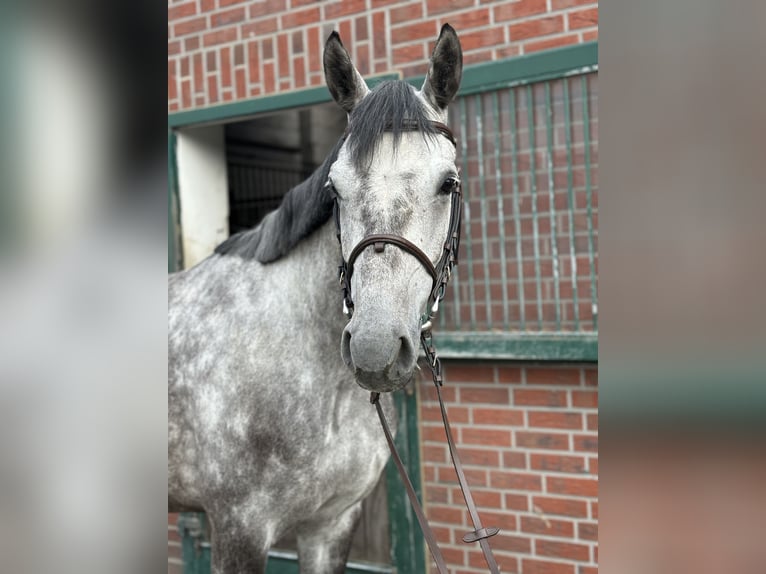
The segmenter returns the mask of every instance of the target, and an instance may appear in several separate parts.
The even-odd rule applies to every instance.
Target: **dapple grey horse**
[[[281,205],[255,228],[230,237],[199,265],[169,277],[168,377],[169,381],[168,499],[170,511],[206,511],[212,526],[212,557],[214,573],[264,572],[270,546],[284,534],[292,531],[297,537],[301,573],[343,573],[362,500],[372,491],[390,455],[367,391],[392,391],[408,385],[415,373],[421,319],[431,287],[431,277],[413,255],[392,246],[381,253],[368,249],[357,258],[351,283],[355,309],[350,321],[342,314],[337,265],[362,238],[373,233],[392,233],[407,238],[436,262],[449,229],[450,198],[444,187],[458,177],[455,146],[432,130],[430,121],[446,122],[446,108],[458,90],[462,72],[462,53],[456,32],[445,24],[435,45],[428,74],[420,91],[401,81],[383,83],[370,91],[335,32],[329,37],[324,50],[325,77],[333,98],[348,113],[350,129],[311,177],[288,192]],[[332,216],[335,200],[343,233],[340,249]],[[390,393],[381,397],[387,417],[396,419]],[[411,131],[412,121],[423,129]]]

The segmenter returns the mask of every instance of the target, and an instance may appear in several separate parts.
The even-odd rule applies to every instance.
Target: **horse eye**
[[[457,186],[459,182],[457,178],[453,177],[448,177],[443,183],[440,189],[440,193],[448,194],[454,191]]]
[[[328,179],[325,184],[324,186],[333,198],[339,198],[339,195],[332,181]]]

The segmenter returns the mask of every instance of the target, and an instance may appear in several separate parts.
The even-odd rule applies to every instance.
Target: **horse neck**
[[[293,314],[301,315],[300,320],[307,312],[312,314],[311,319],[337,335],[333,344],[336,352],[340,335],[347,321],[341,311],[342,297],[338,282],[338,267],[340,260],[340,251],[333,224],[330,220],[301,242],[284,260],[290,270],[291,309]]]

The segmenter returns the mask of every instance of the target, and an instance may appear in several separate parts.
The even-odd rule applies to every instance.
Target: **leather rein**
[[[382,253],[387,245],[394,245],[417,259],[433,279],[427,305],[427,311],[421,318],[421,331],[420,340],[436,389],[448,445],[453,463],[470,517],[475,529],[462,537],[465,543],[479,542],[491,574],[499,574],[499,569],[487,539],[500,531],[494,527],[483,527],[465,476],[453,438],[440,389],[443,383],[440,360],[436,353],[431,332],[432,320],[445,293],[453,268],[457,263],[460,238],[460,228],[462,208],[462,188],[459,180],[454,178],[451,192],[451,208],[448,234],[440,257],[436,264],[418,247],[404,237],[390,234],[374,234],[366,236],[354,247],[347,260],[343,259],[339,268],[339,280],[343,295],[344,312],[351,319],[354,307],[351,291],[351,280],[355,261],[362,252],[370,246],[378,253]],[[428,546],[440,574],[449,574],[443,556],[421,506],[403,463],[396,449],[390,429],[379,401],[380,393],[371,392],[370,402],[375,405],[387,443]],[[430,121],[431,128],[449,139],[457,148],[456,139],[448,126],[440,122]],[[334,201],[333,213],[337,239],[341,242],[341,230],[337,197]],[[403,126],[403,131],[417,131],[421,126],[412,120]],[[350,134],[350,125],[343,138]]]

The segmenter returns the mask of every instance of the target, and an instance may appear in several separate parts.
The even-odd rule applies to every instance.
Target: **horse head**
[[[346,294],[350,318],[342,334],[341,355],[362,388],[377,392],[394,391],[409,383],[416,367],[421,327],[427,322],[438,286],[435,272],[441,273],[450,255],[450,236],[459,225],[459,178],[454,140],[447,126],[447,107],[458,91],[462,73],[462,50],[455,30],[444,24],[434,48],[428,72],[420,91],[403,81],[385,82],[370,90],[335,32],[327,41],[324,53],[324,66],[327,85],[334,99],[347,113],[349,122],[344,142],[330,170],[327,184],[333,194],[345,276]]]

